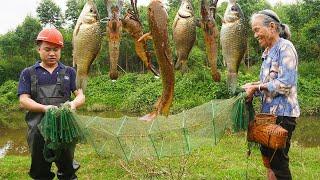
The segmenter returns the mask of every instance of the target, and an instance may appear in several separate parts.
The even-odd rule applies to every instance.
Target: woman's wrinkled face
[[[258,41],[260,46],[264,48],[266,48],[270,46],[272,42],[273,32],[274,32],[270,26],[264,26],[263,21],[263,17],[258,17],[254,19],[253,19],[251,23],[252,30],[254,34],[254,36]]]

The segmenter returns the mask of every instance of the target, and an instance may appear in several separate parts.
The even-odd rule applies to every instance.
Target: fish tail
[[[180,69],[181,65],[182,64],[180,59],[178,59],[175,65],[175,69]]]
[[[157,117],[158,113],[157,111],[154,111],[141,117],[138,119],[140,120],[148,122],[153,120],[153,119]]]
[[[114,80],[118,79],[118,77],[119,75],[117,70],[113,71],[115,70],[110,70],[109,75],[110,79]]]
[[[228,76],[227,83],[228,85],[229,93],[234,94],[237,87],[237,73],[230,73],[229,71]]]
[[[175,69],[180,69],[183,74],[187,72],[188,70],[187,61],[186,60],[179,57],[175,65]]]
[[[87,86],[87,82],[88,76],[81,75],[77,75],[76,78],[76,88],[78,89],[82,89],[83,91],[84,93]]]
[[[220,82],[221,81],[221,77],[220,73],[216,70],[212,70],[212,79],[216,82]]]

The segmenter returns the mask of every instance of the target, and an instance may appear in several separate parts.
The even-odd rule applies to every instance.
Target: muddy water
[[[24,127],[22,128],[15,129],[13,128],[0,128],[0,159],[7,155],[28,155],[28,147],[26,141],[27,128],[23,118],[24,116],[22,112],[19,114],[15,115],[15,117],[9,117],[12,118],[20,118],[23,124],[17,127]],[[307,147],[311,147],[320,146],[320,117],[309,116],[307,117],[300,117],[297,122],[297,126],[292,138],[293,141],[297,141],[301,145]],[[124,116],[124,113],[114,112],[92,113],[84,112],[86,113],[79,113],[91,116],[95,116],[112,118],[116,118]]]
[[[0,159],[7,155],[28,155],[29,153],[27,142],[27,124],[25,123],[24,116],[24,112],[14,112],[16,113],[6,114],[1,114],[1,116],[9,116],[7,117],[0,117],[3,118],[12,118],[16,119],[15,122],[22,122],[17,124],[14,124],[15,128],[1,128],[0,126]],[[120,112],[79,112],[79,114],[83,114],[90,116],[96,116],[108,118],[118,118],[127,115]]]

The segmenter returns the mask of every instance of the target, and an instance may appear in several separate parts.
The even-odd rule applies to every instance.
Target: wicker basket
[[[255,119],[254,120],[256,125],[271,124],[276,124],[276,122],[277,116],[273,114],[265,113],[259,113],[255,115]]]
[[[285,147],[286,146],[286,142],[288,135],[288,131],[283,128],[279,125],[275,124],[264,124],[258,125],[254,123],[250,123],[249,125],[248,134],[248,141],[252,141],[256,142],[273,149],[280,149]]]

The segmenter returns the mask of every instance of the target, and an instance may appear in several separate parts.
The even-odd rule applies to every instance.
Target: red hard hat
[[[39,41],[43,41],[53,43],[61,46],[62,47],[64,46],[63,39],[63,37],[61,33],[55,28],[46,28],[42,30],[38,35],[36,40]]]

